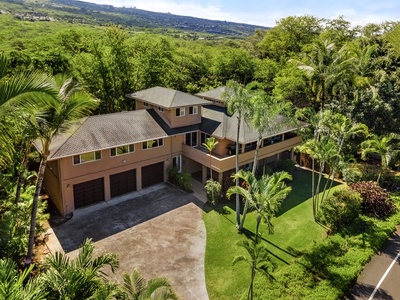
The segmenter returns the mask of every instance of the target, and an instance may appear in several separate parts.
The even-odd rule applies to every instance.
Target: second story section
[[[155,87],[129,94],[125,95],[135,100],[135,106],[137,110],[144,109],[153,109],[167,124],[171,128],[176,128],[201,123],[201,110],[202,106],[211,104],[211,102],[186,93],[162,87]]]

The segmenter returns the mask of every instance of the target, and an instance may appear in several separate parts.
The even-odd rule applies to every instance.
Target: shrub
[[[207,199],[211,204],[215,205],[218,201],[220,197],[221,189],[221,185],[219,182],[212,179],[208,179],[204,188],[205,188],[206,192]]]
[[[370,181],[363,181],[361,182],[355,183],[350,186],[355,191],[359,192],[363,200],[361,205],[362,213],[366,215],[372,216],[378,218],[385,218],[395,212],[396,208],[394,202],[390,198],[389,193],[384,189],[379,186],[376,182]]]
[[[360,213],[361,209],[361,205],[362,199],[360,194],[348,188],[345,188],[340,190],[335,191],[332,195],[323,202],[318,213],[318,218],[321,223],[330,227],[332,231],[337,231],[338,229],[351,224],[357,219]]]
[[[176,185],[186,191],[191,191],[191,184],[190,180],[191,178],[191,174],[187,172],[184,171],[180,172],[179,171],[177,167],[172,167],[172,168],[168,170],[169,180],[172,183]]]
[[[293,160],[289,159],[280,159],[277,163],[277,169],[280,171],[285,171],[292,174],[295,169],[295,164],[296,164]]]
[[[355,166],[349,166],[342,170],[342,172],[343,180],[349,184],[353,184],[353,183],[361,181],[363,177],[363,174],[359,168]]]

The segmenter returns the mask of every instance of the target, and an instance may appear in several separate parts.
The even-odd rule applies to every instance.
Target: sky
[[[294,16],[311,15],[320,18],[333,19],[343,15],[346,20],[351,22],[353,26],[359,25],[363,26],[369,23],[381,23],[385,21],[400,21],[400,0],[283,0],[171,0],[83,0],[99,4],[107,4],[120,7],[135,7],[140,9],[158,12],[163,12],[180,15],[197,17],[201,18],[235,22],[272,27],[276,25],[276,21],[287,16]]]

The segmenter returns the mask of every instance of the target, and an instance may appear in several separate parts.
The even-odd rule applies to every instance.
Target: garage
[[[136,169],[135,169],[127,171],[111,175],[110,176],[110,186],[111,198],[117,197],[117,196],[136,191]]]
[[[75,209],[83,207],[100,202],[105,200],[104,193],[104,182],[103,178],[97,178],[99,179],[92,180],[85,182],[73,185],[74,203]]]
[[[161,163],[158,163],[142,167],[142,188],[144,188],[164,181],[164,162],[159,162]]]

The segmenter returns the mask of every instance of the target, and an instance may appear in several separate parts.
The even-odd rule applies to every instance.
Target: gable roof
[[[53,139],[50,148],[49,160],[95,151],[141,142],[149,140],[167,137],[168,135],[154,119],[147,110],[138,110],[136,111],[131,111],[92,116],[82,119],[78,122],[67,132],[59,135]],[[38,144],[35,145],[40,148]]]
[[[126,95],[127,97],[143,101],[158,106],[165,108],[176,108],[188,106],[205,105],[212,104],[208,101],[200,98],[187,93],[167,88],[157,86],[148,89],[132,93]]]
[[[226,92],[227,88],[226,86],[222,86],[211,90],[195,94],[197,96],[212,100],[225,102],[227,101],[223,99],[222,95]]]

